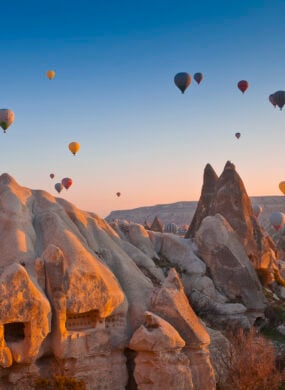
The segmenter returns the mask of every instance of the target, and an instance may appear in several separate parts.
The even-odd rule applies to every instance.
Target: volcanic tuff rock
[[[204,260],[208,267],[212,279],[217,289],[231,301],[242,303],[247,308],[249,318],[254,324],[255,318],[262,317],[265,307],[265,299],[263,294],[261,285],[252,264],[249,260],[244,248],[235,232],[224,218],[219,213],[214,216],[209,216],[203,219],[200,227],[195,236],[195,242],[198,248],[198,255]]]
[[[213,198],[215,194],[216,186],[218,180],[218,176],[210,164],[207,164],[204,170],[203,184],[200,198],[194,215],[188,230],[184,238],[189,238],[194,236],[196,231],[198,230],[203,218],[209,215],[210,206]]]
[[[161,232],[162,234],[163,230],[163,225],[159,218],[156,216],[154,219],[153,223],[151,225],[150,230],[152,231]]]
[[[195,217],[194,223],[194,227],[189,229],[187,236],[194,237],[203,219],[208,215],[213,216],[217,214],[221,214],[231,226],[238,236],[255,268],[269,268],[274,269],[276,266],[277,250],[272,240],[265,233],[259,224],[253,212],[252,205],[242,181],[235,168],[234,164],[228,161],[225,166],[221,175],[216,182],[213,175],[208,165],[205,169],[203,190],[201,196]],[[208,188],[209,195],[207,197],[206,188]]]
[[[115,226],[119,234],[95,214],[82,211],[63,199],[55,198],[46,192],[22,187],[8,174],[0,175],[0,276],[1,280],[0,325],[0,388],[19,390],[32,390],[37,379],[54,375],[72,376],[85,381],[88,390],[104,389],[123,390],[132,374],[126,369],[135,363],[135,374],[143,371],[150,363],[153,368],[157,363],[165,376],[158,372],[149,373],[159,379],[159,385],[174,383],[178,362],[181,382],[185,389],[197,389],[211,390],[215,388],[215,380],[208,349],[209,337],[205,327],[199,320],[190,306],[178,275],[169,265],[167,279],[159,266],[160,257],[153,242],[142,226],[124,224]],[[147,321],[144,336],[150,335],[149,342],[154,336],[154,343],[164,338],[166,350],[158,352],[165,353],[166,361],[154,351],[142,351],[142,355],[133,360],[132,354],[126,352],[129,348],[129,340],[136,340],[137,331],[146,321],[146,314],[159,329],[152,334]],[[181,260],[171,252],[171,241],[184,255],[181,265],[188,257],[204,273],[203,263],[191,251],[191,244],[183,245],[167,236],[162,253],[168,253],[175,264]],[[130,345],[137,349],[137,343]]]
[[[130,341],[130,348],[138,352],[135,361],[136,365],[134,373],[139,390],[151,388],[158,390],[162,388],[173,389],[189,390],[193,389],[192,376],[189,366],[189,359],[180,351],[186,344],[177,331],[167,322],[158,316],[150,312],[145,312],[145,323],[137,329]]]

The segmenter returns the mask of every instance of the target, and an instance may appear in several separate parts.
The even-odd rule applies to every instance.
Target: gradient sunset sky
[[[268,100],[268,95],[278,90],[285,90],[285,0],[251,1],[141,1],[71,1],[65,1],[8,1],[1,5],[0,108],[11,108],[15,113],[15,121],[5,135],[0,133],[0,171],[10,173],[19,184],[35,189],[43,189],[57,196],[53,185],[63,177],[71,177],[75,183],[68,191],[64,190],[60,195],[82,209],[92,211],[104,217],[112,210],[198,199],[201,191],[203,170],[208,161],[219,175],[228,159],[232,161],[243,180],[249,195],[281,195],[277,184],[285,178],[284,150],[285,132],[285,110],[274,109]],[[183,71],[191,73],[203,72],[205,80],[198,86],[194,80],[183,96],[175,86],[173,80],[175,73]],[[81,150],[75,158],[67,149],[70,141],[81,142]],[[247,79],[250,85],[244,96],[235,85],[241,79]],[[44,74],[49,68],[56,71],[55,80],[48,80]],[[237,140],[234,132],[241,132],[241,138]],[[115,195],[118,190],[123,194],[119,199]],[[50,173],[55,173],[55,179],[48,178]]]

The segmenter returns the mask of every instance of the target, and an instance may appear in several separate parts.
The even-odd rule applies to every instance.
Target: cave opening
[[[6,343],[16,342],[23,341],[25,337],[25,324],[22,322],[11,322],[13,323],[8,323],[4,324],[4,338]]]

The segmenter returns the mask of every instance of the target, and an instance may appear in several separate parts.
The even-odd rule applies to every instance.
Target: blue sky
[[[285,112],[273,108],[268,101],[269,94],[285,87],[284,1],[206,1],[202,3],[189,1],[100,2],[94,1],[21,2],[15,1],[1,5],[2,12],[0,41],[2,55],[0,59],[0,108],[11,108],[15,113],[15,121],[4,136],[0,134],[0,164],[2,172],[8,172],[22,185],[46,190],[56,195],[52,186],[64,176],[73,177],[74,186],[60,194],[78,206],[105,216],[112,210],[185,200],[194,200],[199,197],[204,166],[210,162],[219,175],[227,159],[235,163],[250,195],[280,194],[277,184],[284,179],[283,154]],[[173,77],[179,71],[204,72],[205,79],[199,86],[193,81],[183,96],[174,85]],[[69,153],[67,144],[72,141],[81,142],[81,149],[76,158]],[[243,96],[236,86],[240,79],[248,79],[250,86]],[[44,76],[47,69],[56,70],[55,80],[49,80]],[[243,135],[237,141],[233,134],[238,131]],[[52,171],[56,176],[53,181],[48,177]],[[123,194],[119,199],[115,195],[117,190]]]

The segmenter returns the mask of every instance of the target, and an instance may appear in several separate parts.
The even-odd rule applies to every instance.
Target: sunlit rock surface
[[[185,346],[185,342],[173,326],[158,316],[150,312],[145,312],[145,323],[137,329],[130,341],[130,348],[138,352],[135,361],[135,368],[134,375],[139,389],[156,389],[158,390],[163,388],[172,389],[176,388],[188,390],[193,389],[192,376],[189,361],[185,354],[181,353],[181,349]]]
[[[168,235],[164,236],[162,256],[169,257],[167,268],[160,266],[161,257],[153,240],[142,226],[133,224],[123,224],[112,227],[95,214],[82,211],[63,199],[54,197],[46,192],[22,187],[9,175],[3,174],[0,178],[0,270],[1,274],[0,329],[0,389],[34,389],[36,380],[54,375],[71,376],[84,381],[88,390],[105,389],[119,390],[125,389],[133,375],[144,367],[159,365],[158,382],[153,384],[153,389],[175,382],[178,369],[180,389],[214,389],[213,370],[209,360],[209,335],[192,309],[186,297],[178,274],[172,270],[172,262],[189,273],[204,274],[205,265],[194,253],[190,245]],[[145,313],[159,329],[151,335],[141,356],[135,358],[130,347],[138,348],[129,341],[146,325],[144,337],[149,338],[151,325]],[[164,349],[168,362],[149,349],[153,334],[157,340],[163,340]]]

